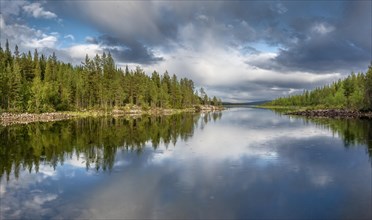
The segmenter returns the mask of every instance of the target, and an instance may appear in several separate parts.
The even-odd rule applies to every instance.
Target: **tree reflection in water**
[[[372,160],[372,120],[364,119],[341,119],[319,118],[302,118],[305,123],[312,123],[323,129],[330,129],[333,133],[338,135],[343,141],[346,148],[348,148],[359,145],[366,145],[366,152]]]
[[[219,119],[223,116],[221,112],[214,112],[202,115],[188,114],[178,114],[167,116],[145,116],[137,118],[89,118],[74,120],[44,123],[34,123],[26,125],[16,125],[5,127],[0,127],[0,178],[6,174],[8,181],[12,171],[17,179],[21,170],[25,170],[38,172],[40,164],[53,166],[54,170],[59,164],[63,165],[65,159],[75,157],[83,159],[87,169],[93,168],[98,171],[101,170],[111,170],[114,164],[116,152],[119,150],[136,151],[139,155],[149,140],[155,150],[162,143],[167,147],[171,142],[174,146],[179,138],[185,141],[192,136],[200,118],[200,126],[203,127],[210,121]]]

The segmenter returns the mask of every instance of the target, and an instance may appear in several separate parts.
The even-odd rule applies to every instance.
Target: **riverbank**
[[[367,112],[363,111],[347,109],[322,109],[314,107],[310,108],[304,107],[290,106],[292,107],[280,106],[256,106],[260,108],[270,109],[284,114],[285,115],[291,115],[309,117],[335,118],[363,118],[372,119],[372,113],[371,111]]]
[[[308,110],[300,111],[288,112],[284,114],[287,115],[293,115],[309,117],[314,117],[333,118],[346,118],[344,119],[351,118],[363,118],[372,119],[372,112],[364,112],[356,110],[332,109],[324,109],[322,110]]]
[[[133,106],[128,106],[123,108],[106,111],[102,110],[95,110],[73,111],[60,112],[42,113],[38,114],[34,113],[9,113],[5,112],[0,114],[0,126],[6,126],[16,124],[26,124],[36,122],[46,122],[66,120],[75,118],[96,117],[110,116],[119,117],[124,116],[133,117],[137,117],[143,115],[153,115],[157,116],[164,115],[169,115],[187,112],[193,113],[202,112],[220,111],[224,109],[223,107],[214,106],[208,105],[195,105],[194,107],[182,109],[173,109],[155,108],[145,109],[135,105]]]

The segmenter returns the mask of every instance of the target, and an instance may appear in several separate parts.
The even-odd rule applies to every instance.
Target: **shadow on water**
[[[17,179],[21,170],[25,170],[39,172],[39,165],[51,165],[55,170],[58,165],[63,165],[65,159],[74,157],[83,158],[83,163],[85,163],[86,169],[94,168],[96,170],[112,170],[117,150],[136,151],[139,155],[149,140],[155,150],[162,142],[167,146],[172,143],[175,146],[178,139],[186,140],[193,135],[195,127],[199,125],[202,129],[210,120],[216,121],[222,117],[222,112],[215,112],[201,115],[191,114],[179,114],[168,116],[145,116],[138,118],[89,118],[74,120],[44,123],[33,123],[26,125],[16,125],[5,127],[0,127],[0,179],[4,174],[8,179],[13,172]]]

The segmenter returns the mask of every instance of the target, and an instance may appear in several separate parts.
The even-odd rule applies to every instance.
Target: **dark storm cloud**
[[[209,86],[215,93],[231,97],[228,92],[245,97],[274,97],[282,92],[291,92],[304,89],[311,89],[341,77],[353,71],[365,71],[371,59],[372,11],[371,1],[49,1],[42,4],[43,8],[56,14],[60,19],[89,27],[98,34],[86,33],[84,45],[75,45],[75,50],[67,50],[75,53],[79,46],[93,52],[110,51],[119,62],[139,64],[163,72],[167,69],[175,73],[194,79],[197,85]],[[84,39],[84,31],[76,30]],[[12,13],[17,11],[8,9]]]
[[[371,60],[372,22],[371,14],[372,14],[371,1],[356,1],[345,4],[339,20],[323,18],[308,18],[293,22],[291,23],[295,33],[299,36],[296,43],[288,44],[288,48],[280,51],[278,57],[274,60],[280,65],[289,68],[305,71],[321,72],[330,71],[339,71],[341,72],[355,70],[357,71],[365,69]]]
[[[371,2],[367,1],[341,2],[330,1],[320,2],[310,2],[277,1],[273,2],[243,1],[224,1],[220,2],[167,2],[163,4],[158,2],[140,2],[135,4],[113,3],[108,6],[100,2],[89,3],[90,7],[84,3],[85,9],[81,16],[88,15],[86,19],[93,23],[109,34],[115,36],[131,49],[121,53],[117,50],[117,56],[124,60],[148,63],[162,60],[153,56],[150,47],[170,48],[169,41],[176,42],[180,39],[179,30],[186,24],[192,24],[202,32],[203,30],[215,33],[216,37],[224,44],[233,42],[237,45],[258,41],[263,41],[269,45],[283,48],[276,59],[272,60],[285,69],[316,72],[337,71],[343,70],[358,69],[368,64],[371,58]],[[113,16],[116,9],[124,9],[122,17],[110,16],[110,10]],[[329,33],[319,33],[326,30],[316,30],[316,25],[320,25],[320,28],[335,28]],[[108,14],[102,17],[90,11],[96,9],[100,6],[101,14]],[[218,29],[217,25],[210,25],[212,21],[228,28],[224,30]],[[202,20],[211,26],[204,26]],[[194,44],[198,43],[196,35]],[[98,18],[92,19],[92,15]]]
[[[88,36],[88,37],[85,38],[85,42],[89,44],[98,44],[98,42],[96,38]]]
[[[111,52],[114,57],[120,62],[128,62],[133,63],[150,64],[155,63],[163,60],[163,58],[155,55],[152,50],[139,42],[135,40],[124,40],[107,35],[102,35],[95,39],[90,39],[90,41],[99,43],[101,47],[104,50]]]
[[[179,31],[183,26],[191,23],[196,26],[200,26],[203,28],[212,28],[204,25],[212,22],[234,27],[232,35],[243,40],[257,40],[252,33],[244,32],[244,22],[255,23],[258,28],[275,22],[271,21],[280,13],[276,11],[277,3],[267,2],[253,2],[241,1],[237,2],[223,1],[210,2],[206,1],[179,1],[175,2],[169,1],[150,1],[136,2],[128,1],[124,2],[118,1],[107,1],[103,2],[97,1],[73,1],[71,2],[48,2],[51,8],[59,11],[59,14],[77,18],[100,29],[104,33],[117,36],[119,38],[135,38],[151,46],[166,46],[169,40],[174,41],[179,40]],[[226,32],[224,37],[229,38],[231,33]],[[100,13],[96,13],[98,8]]]
[[[278,57],[273,60],[279,63],[279,65],[292,69],[303,71],[323,72],[330,71],[343,71],[346,69],[356,70],[365,69],[371,59],[370,48],[363,48],[358,45],[356,45],[351,41],[347,39],[336,39],[332,37],[327,37],[327,39],[321,40],[313,40],[309,42],[304,42],[286,50],[281,50]]]
[[[177,35],[179,25],[182,25],[183,19],[182,15],[172,9],[172,7],[166,7],[166,3],[164,7],[157,7],[158,2],[146,1],[70,1],[66,2],[50,2],[49,4],[57,10],[61,9],[60,13],[85,23],[96,28],[102,33],[112,36],[114,36],[124,42],[136,39],[138,41],[150,46],[158,46],[164,44],[167,39],[175,39]]]

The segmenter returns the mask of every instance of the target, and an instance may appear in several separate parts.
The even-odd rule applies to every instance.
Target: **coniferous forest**
[[[311,91],[305,91],[301,94],[279,98],[268,103],[265,105],[274,106],[298,106],[305,107],[330,108],[360,110],[372,110],[372,62],[366,73],[361,73],[355,74],[354,72],[346,78],[325,86],[317,88]]]
[[[221,105],[221,100],[215,97],[209,98],[204,89],[196,90],[192,80],[186,78],[178,79],[176,75],[169,75],[167,71],[162,75],[155,71],[149,77],[139,66],[134,70],[129,70],[127,66],[124,70],[117,67],[113,58],[110,53],[104,53],[91,58],[87,56],[81,65],[75,66],[58,60],[54,53],[48,57],[35,51],[21,54],[17,45],[12,53],[7,42],[4,49],[0,46],[0,112],[31,112],[35,113],[59,111],[78,111],[88,109],[100,109],[107,110],[117,107],[122,107],[128,104],[136,105],[145,108],[174,108],[179,109],[186,108],[201,104]]]

